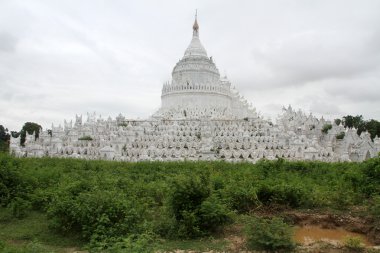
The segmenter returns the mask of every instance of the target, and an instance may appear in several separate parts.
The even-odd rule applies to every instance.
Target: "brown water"
[[[331,229],[326,229],[315,226],[308,225],[301,227],[295,227],[295,234],[294,238],[296,242],[302,244],[307,245],[314,242],[319,241],[325,241],[336,245],[343,244],[346,237],[360,237],[363,243],[367,246],[373,246],[367,239],[364,235],[357,233],[350,232],[341,228]]]

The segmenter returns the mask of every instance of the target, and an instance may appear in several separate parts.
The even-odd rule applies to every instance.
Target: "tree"
[[[11,131],[11,136],[14,138],[18,138],[20,136],[20,132],[15,131]]]
[[[9,146],[10,134],[9,136],[8,130],[6,127],[5,129],[3,125],[0,125],[0,152],[5,151],[7,151]]]
[[[42,128],[39,124],[31,122],[26,122],[23,126],[20,132],[21,135],[20,142],[21,145],[24,145],[26,137],[26,133],[31,134],[35,133],[35,138],[36,140],[39,136],[39,134],[42,129]]]
[[[343,123],[344,127],[352,128],[354,127],[358,129],[358,134],[359,134],[363,131],[365,131],[365,122],[362,115],[353,116],[349,115],[343,117]]]
[[[334,120],[335,124],[339,126],[341,124],[342,120],[338,118],[339,119],[336,119]]]
[[[359,135],[364,131],[368,131],[370,134],[372,141],[376,136],[376,135],[380,137],[380,122],[376,120],[372,119],[367,121],[363,120],[363,119],[362,115],[353,116],[349,115],[345,116],[344,116],[341,122],[342,122],[344,127],[346,128],[350,128],[354,127],[357,128],[357,134],[360,134]],[[335,119],[335,123],[339,122],[340,119]]]
[[[366,130],[370,133],[371,139],[374,139],[376,136],[380,137],[380,122],[373,119],[366,121],[365,126]]]

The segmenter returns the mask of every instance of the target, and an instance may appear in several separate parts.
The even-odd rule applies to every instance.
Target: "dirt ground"
[[[288,222],[297,226],[317,226],[321,228],[330,229],[342,228],[348,231],[358,233],[363,235],[374,245],[380,245],[380,230],[375,227],[373,222],[370,218],[357,215],[361,211],[359,210],[343,214],[336,214],[326,211],[317,211],[279,210],[275,209],[257,210],[253,214],[263,217],[281,216]],[[229,243],[229,247],[228,252],[250,252],[245,250],[245,239],[243,236],[243,225],[233,225],[225,229],[225,238]],[[305,246],[298,247],[297,252],[304,252],[315,253],[319,252],[323,253],[348,252],[342,246],[324,242],[315,242]],[[375,252],[380,252],[380,248],[374,247]]]

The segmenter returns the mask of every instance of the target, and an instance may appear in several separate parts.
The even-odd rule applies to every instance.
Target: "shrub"
[[[91,252],[112,253],[122,253],[126,252],[131,253],[149,253],[154,252],[155,247],[154,238],[153,236],[149,234],[144,233],[137,235],[131,235],[125,238],[120,239],[116,242],[112,243],[107,243],[101,242],[91,245]]]
[[[209,184],[209,178],[204,175],[197,177],[191,177],[179,178],[173,182],[173,191],[170,198],[169,204],[176,221],[177,233],[178,237],[189,238],[193,238],[207,234],[230,221],[230,214],[226,207],[223,205],[217,197],[211,196],[211,192]]]
[[[247,245],[248,249],[253,250],[263,250],[281,252],[290,252],[295,249],[295,244],[292,240],[293,231],[291,227],[285,223],[279,218],[265,219],[263,218],[253,217],[247,224],[245,228],[245,232],[247,240]]]
[[[144,210],[140,206],[138,201],[126,198],[126,196],[118,192],[102,190],[93,190],[95,191],[82,192],[75,196],[68,193],[61,193],[59,197],[55,198],[49,206],[48,213],[51,220],[51,227],[59,231],[68,233],[77,232],[81,233],[85,239],[98,242],[106,240],[108,238],[118,237],[134,233],[138,233],[143,221]]]
[[[308,196],[305,191],[301,186],[293,185],[288,185],[284,184],[271,186],[267,184],[264,184],[259,187],[257,194],[258,200],[265,205],[273,204],[289,206],[295,208],[299,207],[307,200]]]
[[[77,139],[79,140],[91,141],[94,139],[90,136],[83,136],[79,138]]]
[[[5,206],[9,203],[10,199],[10,193],[7,186],[2,182],[0,182],[0,206]]]
[[[6,155],[1,155],[0,158],[0,206],[6,207],[10,203],[14,197],[24,195],[29,188],[27,184],[25,183],[21,173],[17,169],[14,163],[14,161],[10,156]]]
[[[351,237],[349,236],[345,238],[343,243],[345,248],[346,248],[352,252],[363,252],[365,248],[360,237]]]
[[[321,132],[327,134],[330,129],[332,129],[332,125],[330,124],[325,124],[322,129],[321,131],[323,131]]]
[[[372,201],[372,205],[370,205],[369,210],[371,214],[374,218],[376,222],[380,224],[380,195],[376,196],[375,196]]]
[[[364,179],[361,185],[361,191],[368,196],[377,195],[375,194],[380,194],[380,157],[378,157],[365,161],[360,167],[361,171],[363,174]]]
[[[199,214],[200,212],[201,229],[205,231],[214,231],[216,230],[220,227],[232,221],[230,212],[225,205],[222,204],[218,198],[212,196],[207,199],[201,204]]]
[[[336,139],[341,140],[345,137],[345,132],[342,132],[336,135]]]
[[[30,201],[23,199],[19,197],[15,197],[12,201],[9,206],[11,210],[13,216],[20,219],[26,217],[28,213],[29,212],[30,212],[32,206]]]
[[[170,203],[169,203],[177,224],[178,234],[179,237],[191,238],[203,235],[202,234],[200,229],[199,210],[202,202],[208,198],[210,194],[209,183],[208,178],[201,174],[201,177],[183,178],[179,178],[173,182],[173,191],[170,197]]]
[[[210,194],[209,182],[207,178],[203,175],[200,177],[188,177],[176,179],[173,183],[173,191],[170,200],[170,204],[173,212],[177,220],[181,220],[183,217],[183,211],[192,212],[197,211],[201,204]]]
[[[0,239],[0,252],[5,253],[42,253],[51,252],[51,251],[47,249],[48,248],[44,246],[38,242],[34,241],[28,243],[22,246],[16,246],[9,244],[8,245],[2,241]]]
[[[177,221],[172,213],[166,207],[162,207],[157,210],[156,211],[157,218],[153,219],[152,224],[154,233],[162,237],[169,238],[178,238]]]
[[[232,210],[236,210],[239,213],[246,213],[250,211],[254,208],[260,205],[256,191],[256,189],[243,184],[243,182],[240,183],[242,184],[237,184],[229,186],[226,190],[226,195],[227,201],[232,209]]]

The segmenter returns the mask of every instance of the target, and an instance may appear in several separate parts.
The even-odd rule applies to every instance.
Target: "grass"
[[[227,250],[228,245],[228,241],[222,238],[215,239],[213,238],[202,238],[202,239],[195,240],[197,239],[189,240],[162,240],[158,243],[157,244],[157,249],[161,251],[166,251],[170,252],[174,250],[189,250],[197,252],[213,251],[222,252]]]
[[[79,236],[67,235],[61,235],[49,229],[48,220],[45,213],[33,211],[22,219],[13,218],[8,208],[0,208],[0,241],[5,242],[5,248],[4,252],[13,252],[18,253],[31,252],[30,250],[34,248],[33,252],[47,252],[62,253],[73,252],[82,248],[84,243]],[[205,238],[190,240],[160,240],[157,244],[157,250],[163,251],[184,250],[190,250],[198,252],[211,251],[209,250],[220,251],[226,251],[229,242],[222,238],[211,238]]]
[[[59,253],[67,252],[69,248],[74,248],[78,249],[82,247],[83,243],[79,236],[67,235],[61,235],[50,230],[48,226],[48,220],[45,214],[33,211],[24,218],[22,219],[13,218],[8,209],[4,208],[0,208],[0,241],[4,241],[7,247],[16,250],[22,250],[27,247],[27,249],[31,247],[30,242],[42,249],[37,252],[54,252]]]

